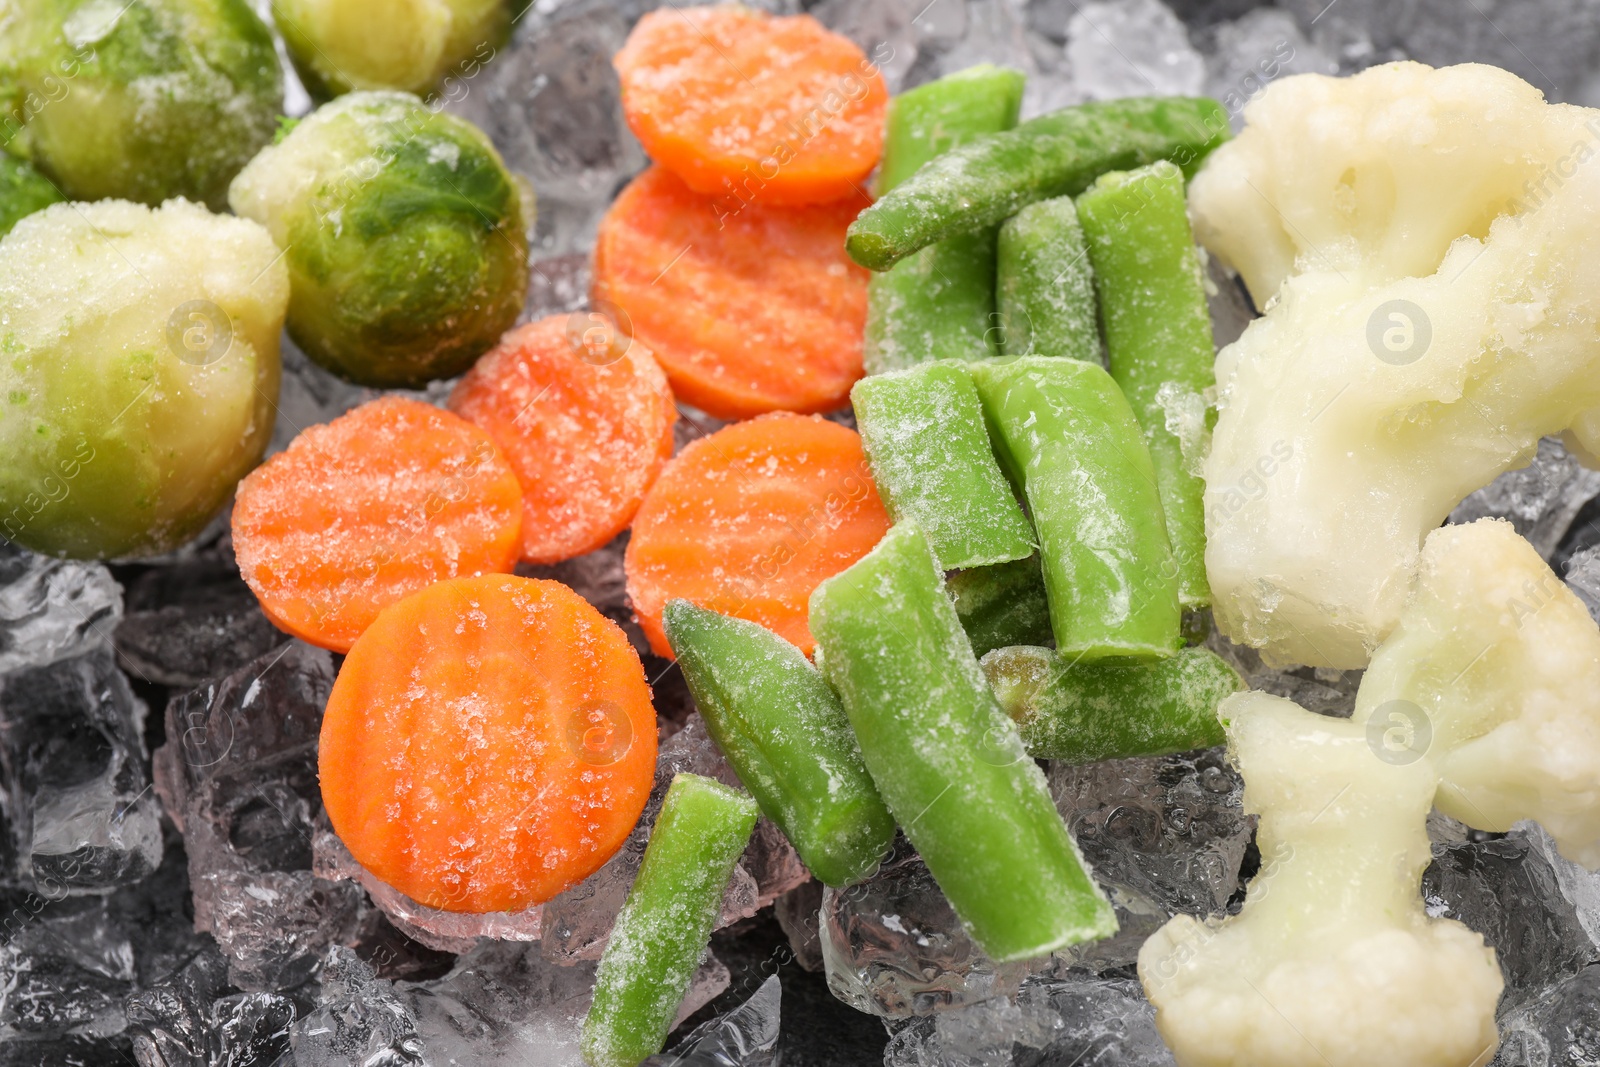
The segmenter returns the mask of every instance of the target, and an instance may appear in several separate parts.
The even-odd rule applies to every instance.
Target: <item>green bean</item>
[[[712,612],[681,599],[668,602],[662,615],[666,634],[709,732],[765,814],[784,831],[808,869],[825,884],[842,888],[871,874],[893,841],[895,824],[868,775],[846,717],[835,694],[798,648],[761,625]]]
[[[1108,658],[1149,659],[1168,656],[1179,646],[1181,621],[1176,577],[1151,460],[1132,410],[1115,382],[1099,364],[1044,356],[971,365],[971,371],[1002,459],[1022,484],[1038,537],[1052,625],[1059,650],[1090,662]]]
[[[1001,346],[1005,354],[1054,356],[1100,362],[1100,346],[1092,271],[1083,233],[1071,197],[1059,197],[1029,205],[1002,225],[998,237],[996,297],[1001,327]]]
[[[963,570],[951,576],[946,583],[958,616],[976,655],[981,656],[994,649],[1014,645],[1039,645],[1054,641],[1039,555],[1035,553],[1024,559]]]
[[[1215,385],[1213,337],[1200,266],[1187,216],[1183,176],[1177,167],[1164,161],[1132,172],[1104,175],[1077,201],[1099,297],[1111,374],[1121,386],[1141,424],[1155,470],[1172,547],[1179,566],[1179,598],[1186,607],[1198,607],[1211,601],[1205,570],[1204,483],[1198,471],[1204,436],[1215,419],[1205,395]]]
[[[996,236],[992,227],[934,244],[869,282],[864,358],[869,375],[933,360],[982,358],[999,354],[990,329],[993,325]],[[1016,123],[1024,81],[1022,73],[985,64],[969,68],[898,95],[888,106],[884,152],[876,189],[881,196],[939,154],[984,134],[1009,129]]]
[[[1234,668],[1208,650],[1192,647],[1153,663],[1130,665],[1090,664],[1039,646],[995,649],[983,657],[982,666],[1002,708],[1018,723],[1025,748],[1033,757],[1064,760],[1071,763],[1160,755],[1223,744],[1225,736],[1215,708],[1222,699],[1246,687]]]
[[[951,236],[995,226],[1034,201],[1078,193],[1104,172],[1134,168],[1162,158],[1174,160],[1189,175],[1228,135],[1228,117],[1222,105],[1208,98],[1148,97],[1089,103],[1043,115],[1005,131],[981,137],[935,159],[885,195],[856,219],[847,235],[847,251],[858,264],[881,272],[923,247]]]
[[[927,535],[943,567],[960,568],[1026,558],[1034,549],[1033,530],[996,462],[985,426],[981,402],[966,367],[954,362],[938,362],[895,373],[867,377],[856,383],[851,395],[861,437],[876,484],[893,521],[915,521]]]
[[[593,1001],[582,1026],[582,1052],[592,1067],[633,1067],[662,1048],[671,1024],[707,946],[731,872],[748,841],[758,814],[757,804],[745,794],[708,778],[679,772],[670,785],[633,886],[613,928],[597,972]]]
[[[811,599],[810,629],[825,652],[825,671],[839,694],[877,787],[955,910],[986,954],[999,961],[1036,957],[1080,941],[1107,936],[1117,929],[1112,907],[1092,880],[1052,801],[1041,771],[1026,755],[1014,724],[1001,711],[963,634],[926,537],[912,524],[894,526],[873,551],[817,588]]]

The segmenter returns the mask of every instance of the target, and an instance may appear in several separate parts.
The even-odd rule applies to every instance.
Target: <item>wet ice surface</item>
[[[0,547],[0,1063],[285,1066],[299,1064],[576,1064],[576,1036],[605,936],[637,869],[666,777],[679,768],[733,780],[699,723],[679,671],[645,654],[665,741],[653,805],[622,853],[585,884],[527,915],[479,920],[434,913],[357,881],[319,812],[313,744],[335,658],[286,640],[269,625],[236,577],[223,516],[194,544],[158,560],[103,565],[48,560]],[[996,967],[972,946],[918,860],[908,852],[863,886],[825,897],[770,822],[760,823],[724,901],[723,926],[685,1009],[714,1004],[673,1037],[658,1064],[767,1067],[778,1040],[793,1067],[879,1063],[880,1021],[839,1006],[824,983],[890,1020],[893,1067],[1170,1065],[1130,965],[1141,940],[1171,914],[1235,908],[1256,859],[1233,772],[1212,752],[1050,770],[1056,801],[1118,909],[1120,936],[1046,960]],[[895,91],[986,60],[1028,73],[1024,114],[1125,93],[1208,91],[1235,116],[1266,83],[1297,72],[1358,69],[1391,58],[1490,60],[1514,70],[1557,98],[1599,104],[1600,5],[1590,0],[1427,0],[1399,6],[1379,0],[1288,0],[1274,7],[1233,0],[765,0],[771,11],[807,10],[867,48]],[[540,0],[493,62],[449,92],[450,109],[480,123],[540,196],[526,320],[585,307],[593,233],[607,202],[646,162],[622,120],[609,55],[651,0]],[[1487,935],[1507,971],[1501,1067],[1600,1063],[1600,880],[1560,860],[1536,827],[1490,838],[1437,818],[1428,904]],[[1490,514],[1510,518],[1600,616],[1600,480],[1547,440],[1529,469],[1506,474],[1457,508],[1453,522]],[[287,343],[273,448],[379,394],[338,381]],[[1269,665],[1214,634],[1207,640],[1253,684],[1328,715],[1349,715],[1360,673]],[[646,649],[623,593],[624,538],[575,561],[522,572],[570,584]],[[1253,312],[1236,285],[1213,266],[1211,304],[1217,343],[1232,341]],[[721,425],[691,411],[678,424],[679,445]],[[785,962],[782,986],[736,958],[742,953]],[[440,404],[451,383],[440,383],[415,397]],[[160,748],[156,799],[146,747]]]

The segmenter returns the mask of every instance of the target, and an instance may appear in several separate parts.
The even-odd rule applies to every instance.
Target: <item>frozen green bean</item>
[[[1024,745],[1031,756],[1077,763],[1166,754],[1222,744],[1226,738],[1215,710],[1222,699],[1247,687],[1236,671],[1220,657],[1203,648],[1188,648],[1154,663],[1119,665],[1087,663],[1041,647],[1004,647],[987,653],[981,663],[1002,708],[1019,724]]]
[[[980,137],[935,159],[890,191],[858,217],[847,233],[847,251],[858,264],[880,272],[929,244],[997,225],[1031,203],[1063,195],[1077,195],[1104,172],[1134,168],[1161,159],[1172,159],[1189,175],[1229,135],[1228,116],[1222,105],[1208,98],[1146,97],[1087,103],[1043,115],[1004,131]]]
[[[896,826],[866,770],[849,723],[835,694],[798,648],[758,624],[719,614],[681,599],[669,601],[662,614],[666,635],[711,735],[765,814],[784,831],[809,871],[828,886],[843,887],[870,875],[892,843]]]
[[[1059,197],[1029,205],[1002,225],[998,237],[996,299],[1001,328],[1000,337],[1003,354],[1053,356],[1100,362],[1100,346],[1092,271],[1084,237],[1071,197]]]
[[[958,616],[977,656],[982,656],[993,649],[1016,645],[1041,645],[1054,641],[1040,560],[1035,553],[1024,559],[963,570],[951,576],[946,583]]]
[[[900,372],[866,377],[854,386],[851,397],[862,440],[877,488],[893,521],[915,521],[929,539],[943,567],[960,568],[1026,558],[1034,549],[1033,530],[996,462],[985,427],[982,406],[967,369],[960,363],[938,362]]]
[[[754,799],[709,778],[679,772],[672,781],[647,846],[640,870],[617,918],[598,968],[593,1001],[582,1026],[582,1053],[593,1067],[633,1067],[662,1048],[671,1024],[707,946],[732,869],[747,844],[759,811]]]
[[[1200,266],[1186,212],[1184,177],[1177,167],[1164,160],[1132,172],[1105,174],[1077,200],[1097,287],[1111,374],[1122,388],[1140,422],[1155,470],[1169,535],[1179,569],[1179,598],[1186,607],[1202,606],[1211,600],[1205,569],[1204,486],[1199,466],[1214,413],[1205,397],[1215,383],[1213,335]]]
[[[864,360],[869,375],[909,366],[928,360],[981,358],[998,354],[993,330],[996,236],[992,227],[931,245],[887,272],[874,275],[869,284]],[[1009,129],[1016,124],[1024,81],[1022,73],[983,63],[897,95],[888,106],[883,157],[876,186],[879,196],[906,179],[935,156],[983,134]]]
[[[1181,621],[1175,567],[1165,529],[1155,475],[1138,423],[1119,387],[1099,364],[1046,357],[1028,357],[972,365],[971,370],[999,453],[1024,488],[1038,538],[1051,619],[1058,649],[1088,661],[1115,658],[1140,660],[1168,656],[1179,646]]]
[[[1090,876],[1050,797],[1042,772],[1024,751],[1016,727],[998,706],[960,626],[927,539],[913,524],[899,524],[864,558],[816,588],[811,600],[810,628],[825,653],[826,673],[839,695],[859,741],[864,760],[884,798],[958,914],[987,955],[1001,961],[1036,957],[1077,942],[1108,936],[1117,929],[1112,908]]]

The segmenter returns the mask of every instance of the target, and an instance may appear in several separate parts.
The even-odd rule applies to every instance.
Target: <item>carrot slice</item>
[[[646,171],[621,193],[600,223],[595,254],[593,297],[620,306],[631,321],[634,336],[651,350],[664,369],[678,398],[721,419],[738,419],[777,410],[815,413],[844,407],[852,384],[861,377],[868,272],[854,264],[843,251],[844,232],[866,200],[802,208],[749,207],[719,221],[709,199],[692,192],[670,173],[657,166]]]
[[[358,407],[330,423],[309,428],[240,483],[232,516],[233,544],[242,575],[274,625],[303,640],[339,652],[347,651],[382,609],[440,579],[512,570],[517,559],[522,506],[516,475],[491,438],[469,422],[429,404],[387,396]]]
[[[549,317],[510,332],[463,377],[450,396],[449,408],[486,431],[505,453],[522,487],[521,556],[530,563],[552,564],[599,548],[625,529],[672,450],[676,407],[665,376],[642,344],[635,344],[602,312]]]
[[[733,4],[656,10],[642,17],[613,61],[620,79],[625,119],[652,159],[679,175],[694,191],[724,198],[731,208],[751,200],[767,204],[813,204],[845,197],[869,174],[881,154],[887,91],[882,75],[855,44],[807,15],[778,17]]]
[[[688,446],[666,466],[637,514],[625,556],[627,589],[639,622],[657,655],[672,657],[660,620],[666,602],[681,597],[706,608],[762,624],[810,654],[813,644],[807,621],[809,593],[822,581],[843,570],[870,551],[890,527],[856,432],[814,416],[776,414],[729,426]]]
[[[356,643],[338,674],[321,727],[319,762],[323,800],[334,828],[356,859],[377,877],[426,906],[461,912],[514,911],[549,899],[587,877],[617,851],[639,819],[654,780],[657,725],[641,661],[621,629],[561,583],[502,575],[442,581],[386,609]]]

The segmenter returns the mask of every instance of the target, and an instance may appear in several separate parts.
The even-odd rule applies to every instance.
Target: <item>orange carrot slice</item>
[[[656,757],[656,721],[641,662],[621,629],[561,583],[500,575],[442,581],[384,610],[350,651],[333,688],[321,729],[319,764],[323,801],[334,828],[358,862],[388,884],[429,907],[462,912],[512,911],[545,901],[587,877],[620,848],[639,818],[652,787]]]
[[[625,118],[651,158],[680,176],[695,191],[725,199],[731,208],[751,200],[769,205],[822,203],[848,195],[870,172],[881,154],[887,89],[878,69],[851,40],[828,30],[810,16],[774,17],[748,7],[729,5],[658,9],[642,17],[613,61],[620,79]]]
[[[667,374],[676,397],[721,419],[738,419],[781,409],[814,414],[844,407],[852,384],[861,377],[868,272],[852,263],[843,250],[844,231],[866,200],[803,208],[748,207],[719,221],[708,199],[692,192],[666,170],[652,167],[622,191],[601,222],[596,246],[593,289],[595,300],[620,306],[631,321],[633,335],[650,349]]]
[[[688,446],[666,466],[637,514],[625,556],[626,585],[639,622],[657,655],[672,657],[660,622],[666,602],[676,598],[764,625],[810,654],[813,644],[807,622],[809,593],[822,581],[845,569],[873,548],[890,526],[856,432],[816,417],[776,414],[729,426]]]
[[[449,407],[491,435],[507,457],[522,487],[521,557],[531,563],[552,564],[599,548],[625,529],[672,450],[676,407],[665,376],[642,344],[635,344],[600,312],[549,317],[510,332],[465,375],[450,396]]]
[[[328,424],[312,427],[240,482],[232,518],[233,544],[241,571],[271,622],[298,638],[335,651],[346,652],[382,609],[438,580],[512,569],[517,559],[522,508],[520,487],[510,465],[487,433],[451,413],[417,401],[388,396],[358,407]]]

